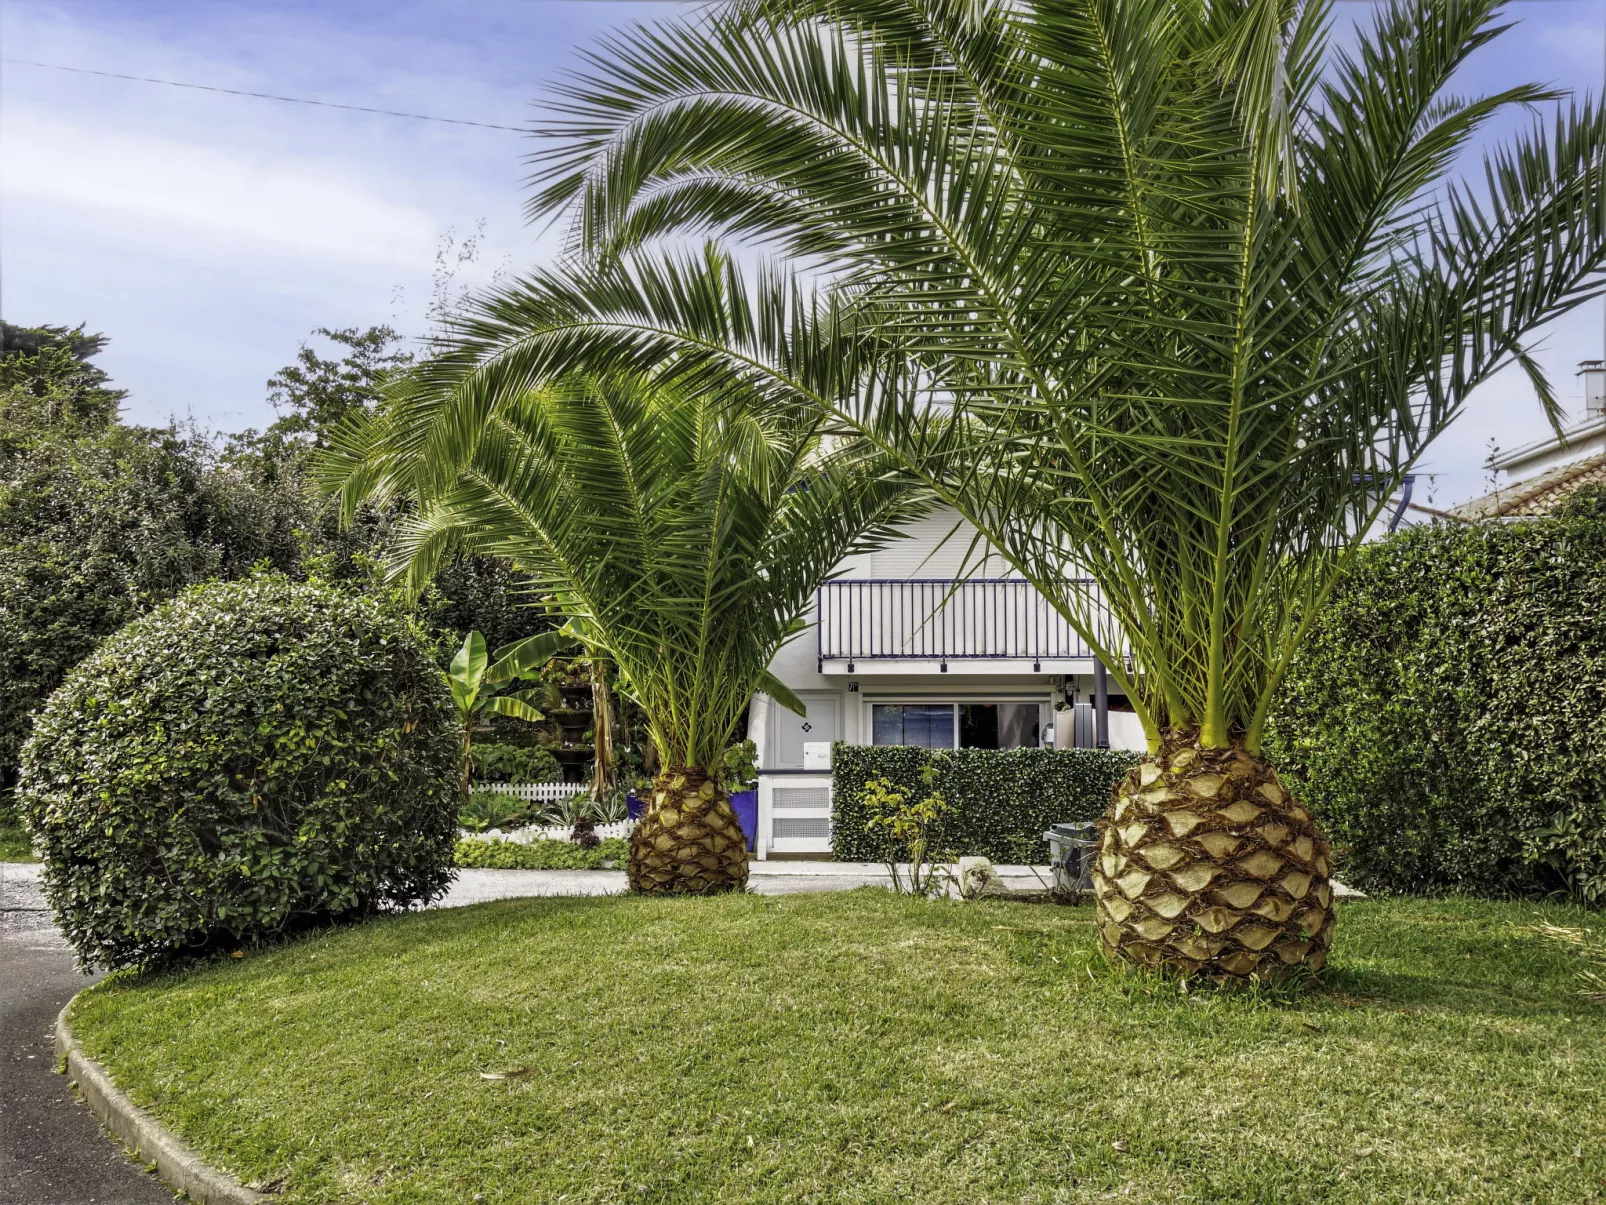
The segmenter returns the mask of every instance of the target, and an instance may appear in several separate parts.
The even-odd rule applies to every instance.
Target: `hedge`
[[[506,783],[561,783],[563,776],[562,766],[552,752],[538,745],[528,746],[490,741],[475,741],[471,748],[474,778],[479,781]]]
[[[598,869],[606,861],[613,861],[622,866],[628,855],[628,840],[621,837],[602,838],[598,846],[588,849],[563,839],[540,839],[526,843],[502,840],[463,838],[456,843],[455,864],[461,868],[510,869]]]
[[[1318,620],[1280,694],[1267,747],[1274,763],[1299,782],[1298,791],[1340,849],[1344,881],[1369,890],[1533,895],[1562,889],[1588,901],[1606,898],[1606,523],[1588,518],[1416,528],[1364,549]]]
[[[44,859],[43,886],[60,928],[85,963],[117,968],[160,962],[176,954],[241,945],[299,928],[427,902],[444,892],[450,879],[460,750],[455,710],[430,646],[415,624],[379,600],[273,577],[194,588],[116,633],[74,669],[41,710],[22,755],[18,803]]]
[[[866,782],[885,777],[897,788],[922,796],[927,790],[920,773],[930,765],[939,771],[935,788],[943,793],[952,808],[945,825],[945,842],[954,854],[984,856],[1006,863],[1037,863],[1046,860],[1047,849],[1041,835],[1051,823],[1090,820],[1102,814],[1110,802],[1115,782],[1142,756],[1127,750],[1039,749],[934,751],[908,746],[859,746],[837,743],[833,749],[833,844],[836,858],[854,861],[882,861],[888,854],[885,839],[867,832],[868,816],[860,801]]]

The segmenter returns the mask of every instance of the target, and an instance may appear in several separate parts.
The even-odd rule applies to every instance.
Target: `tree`
[[[106,338],[63,327],[19,328],[6,323],[0,367],[0,789],[9,788],[33,712],[100,640],[188,584],[249,568],[254,543],[230,483],[216,475],[206,441],[172,428],[130,428],[116,421],[121,393],[89,359],[105,347]]]
[[[491,713],[539,723],[545,717],[534,705],[540,690],[509,691],[514,683],[539,676],[541,668],[574,640],[559,631],[544,632],[498,650],[494,663],[488,658],[485,641],[480,631],[470,631],[451,661],[447,675],[462,729],[461,805],[467,807],[471,791],[473,732]]]
[[[746,397],[659,384],[635,375],[504,381],[488,391],[467,365],[444,349],[377,420],[350,429],[324,464],[328,481],[340,487],[348,516],[364,498],[407,494],[417,499],[417,517],[403,525],[395,565],[419,589],[453,552],[503,558],[529,577],[594,658],[608,658],[619,690],[640,704],[659,761],[651,799],[630,845],[629,882],[637,892],[702,894],[743,887],[747,877],[745,840],[719,780],[723,756],[755,690],[763,689],[800,712],[802,703],[767,670],[779,647],[799,632],[817,586],[845,555],[876,543],[869,536],[911,502],[906,488],[854,450],[822,442],[820,416],[803,408],[756,413]]]
[[[1557,98],[1536,85],[1480,97],[1450,91],[1459,66],[1498,35],[1494,0],[1394,0],[1348,50],[1328,51],[1329,5],[1298,0],[1053,0],[1000,6],[966,0],[756,0],[616,36],[559,95],[531,216],[571,214],[578,262],[498,290],[471,336],[478,380],[654,363],[709,388],[743,386],[777,404],[810,403],[892,455],[974,523],[1095,649],[1144,721],[1151,754],[1118,788],[1100,840],[1099,933],[1117,956],[1219,977],[1268,976],[1324,963],[1332,934],[1327,846],[1261,755],[1262,730],[1278,684],[1338,575],[1402,478],[1475,386],[1512,361],[1523,366],[1553,422],[1556,400],[1527,343],[1541,324],[1601,293],[1606,224],[1606,110],[1575,102],[1488,153],[1478,186],[1450,179],[1457,156],[1494,115]],[[652,252],[649,242],[691,231],[738,236],[782,251],[833,286],[821,297],[777,271],[747,283],[720,256]]]

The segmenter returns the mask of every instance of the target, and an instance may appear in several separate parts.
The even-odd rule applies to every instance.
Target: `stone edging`
[[[113,1083],[104,1068],[83,1053],[67,1024],[67,1015],[72,1006],[71,1001],[56,1018],[54,1047],[57,1060],[65,1059],[67,1074],[102,1125],[145,1163],[154,1163],[157,1174],[169,1187],[201,1205],[262,1205],[273,1198],[248,1188],[204,1162],[149,1113],[133,1104]]]

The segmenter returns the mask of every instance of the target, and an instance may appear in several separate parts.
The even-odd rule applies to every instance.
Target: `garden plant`
[[[452,875],[458,757],[452,702],[427,640],[411,621],[381,600],[273,576],[193,588],[112,636],[74,669],[41,710],[22,754],[19,806],[44,860],[42,884],[58,924],[85,964],[114,968],[146,964],[428,901],[443,893]]]
[[[1502,32],[1494,0],[1394,0],[1341,45],[1332,39],[1333,7],[1318,0],[1051,0],[1009,5],[957,0],[755,0],[612,35],[551,106],[530,213],[572,219],[574,261],[501,288],[481,301],[457,358],[477,389],[554,372],[654,366],[707,388],[747,389],[782,407],[810,404],[914,473],[1058,607],[1134,704],[1150,753],[1121,783],[1103,824],[1095,890],[1104,946],[1123,959],[1221,978],[1264,978],[1324,965],[1333,935],[1328,844],[1262,753],[1265,725],[1278,685],[1338,577],[1406,474],[1475,388],[1507,365],[1520,365],[1553,423],[1560,410],[1528,345],[1543,324],[1601,294],[1606,253],[1606,108],[1532,85],[1485,96],[1457,89],[1457,71]],[[788,253],[796,269],[743,277],[719,251],[689,254],[666,242],[690,233],[743,239]],[[1456,160],[1491,121],[1528,107],[1532,123],[1485,153],[1483,171],[1458,180]]]
[[[417,498],[418,511],[397,551],[397,567],[416,589],[454,552],[465,551],[511,561],[594,656],[609,659],[620,691],[640,704],[659,763],[650,798],[630,841],[629,883],[636,892],[702,894],[742,888],[748,879],[745,840],[721,782],[725,754],[755,690],[762,689],[801,713],[803,704],[767,670],[778,648],[799,632],[816,588],[845,556],[873,546],[873,532],[908,510],[915,495],[855,447],[834,448],[822,440],[823,415],[810,406],[759,406],[752,396],[625,374],[548,378],[538,372],[488,378],[475,371],[485,315],[463,318],[456,336],[376,418],[348,431],[325,466],[349,513],[365,498],[403,492]]]
[[[462,736],[461,801],[464,808],[469,806],[473,765],[472,748],[473,734],[490,713],[535,722],[545,717],[533,704],[542,692],[537,686],[516,691],[508,689],[518,681],[538,677],[542,668],[557,654],[574,643],[573,637],[558,630],[536,634],[497,650],[495,662],[488,657],[484,638],[479,631],[470,631],[452,659],[446,674],[460,719]]]

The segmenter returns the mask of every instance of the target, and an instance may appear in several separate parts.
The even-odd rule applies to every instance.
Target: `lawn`
[[[247,1181],[279,1181],[283,1202],[1053,1202],[1606,1202],[1606,1009],[1579,998],[1576,955],[1523,930],[1539,919],[1606,932],[1606,918],[1561,906],[1398,900],[1343,904],[1335,965],[1322,988],[1291,999],[1180,988],[1108,970],[1095,953],[1089,909],[913,901],[868,888],[847,894],[705,900],[527,899],[403,917],[327,934],[178,976],[111,979],[79,1000],[72,1023],[87,1049],[188,1141]]]
[[[12,805],[0,801],[0,861],[25,862],[34,862],[38,860],[32,850],[31,840],[23,827],[20,816]]]

